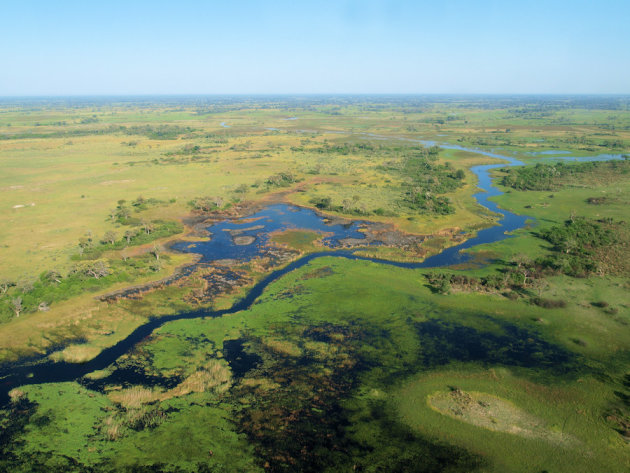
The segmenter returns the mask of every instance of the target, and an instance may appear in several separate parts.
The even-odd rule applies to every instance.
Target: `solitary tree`
[[[519,282],[524,287],[526,287],[532,271],[531,270],[532,261],[529,257],[523,254],[516,254],[512,259],[512,261],[517,267],[515,274],[516,279],[515,282]]]
[[[26,293],[32,291],[34,288],[34,284],[32,280],[28,279],[23,279],[19,281],[17,285],[19,289],[20,289],[22,293]]]
[[[106,243],[114,244],[116,242],[117,236],[115,232],[113,231],[110,231],[106,232],[103,238],[103,241]]]
[[[16,317],[19,317],[23,309],[22,301],[22,297],[19,296],[11,300],[11,305]]]
[[[212,197],[212,200],[215,205],[217,208],[221,208],[223,205],[225,201],[224,200],[221,196],[214,196],[216,197]]]
[[[154,229],[155,228],[153,223],[150,221],[143,219],[142,222],[143,227],[146,234],[150,234]]]
[[[131,212],[129,208],[122,206],[121,206],[118,211],[117,214],[118,218],[120,218],[122,220],[126,220],[131,216]]]
[[[85,261],[81,262],[74,266],[72,272],[84,276],[92,277],[96,279],[99,279],[108,275],[112,273],[109,265],[106,260],[100,259],[101,260],[89,261]]]
[[[90,248],[93,246],[93,242],[92,233],[89,229],[88,232],[86,232],[85,236],[79,238],[79,246],[81,249],[81,254],[83,254],[83,250]]]
[[[45,273],[44,273],[41,279],[45,282],[52,284],[54,283],[57,284],[61,283],[62,276],[58,271],[54,270],[51,270]]]
[[[9,288],[16,285],[15,282],[6,279],[2,279],[1,281],[0,279],[0,295],[2,295],[6,294]]]
[[[156,261],[159,261],[161,250],[157,245],[154,245],[152,251],[151,249],[151,254],[155,255]]]
[[[125,238],[128,244],[130,243],[131,239],[135,237],[136,236],[136,232],[132,230],[127,230],[124,235]]]
[[[542,297],[542,293],[547,289],[548,285],[548,283],[542,278],[534,278],[536,279],[532,279],[531,284],[532,288],[536,291],[539,298]]]

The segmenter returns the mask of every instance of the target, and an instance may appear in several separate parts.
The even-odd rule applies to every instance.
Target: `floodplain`
[[[310,97],[223,97],[39,99],[5,99],[0,105],[0,295],[1,468],[10,471],[207,471],[622,472],[630,469],[630,102],[627,97],[314,96]],[[490,241],[454,252],[490,229],[509,229]],[[500,212],[519,216],[514,231],[504,224]],[[476,188],[487,175],[489,200]],[[473,171],[481,165],[494,165],[483,175]],[[425,264],[451,252],[439,265]]]

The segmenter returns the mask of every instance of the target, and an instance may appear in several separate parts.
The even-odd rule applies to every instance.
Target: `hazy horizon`
[[[12,2],[4,7],[5,23],[0,38],[5,46],[3,72],[0,76],[0,97],[213,95],[630,95],[630,40],[625,23],[630,14],[629,2],[610,0],[597,2],[554,0],[547,2],[509,3],[487,0],[474,3],[456,0],[441,3],[401,1],[327,1],[307,3],[245,1],[229,3],[186,0],[177,3],[138,1],[131,4],[115,0],[104,5],[68,0],[51,4],[41,1]]]
[[[218,97],[287,97],[291,98],[308,97],[381,97],[385,98],[392,97],[444,97],[454,98],[459,97],[463,98],[472,97],[556,97],[560,98],[581,97],[630,97],[630,93],[592,93],[588,92],[576,93],[520,93],[516,92],[490,93],[460,93],[454,92],[450,93],[410,92],[363,92],[359,93],[351,92],[325,92],[311,93],[307,92],[279,93],[193,93],[140,93],[66,94],[1,95],[0,99],[10,99],[83,98],[146,98],[160,97],[164,98],[177,97],[189,98]]]

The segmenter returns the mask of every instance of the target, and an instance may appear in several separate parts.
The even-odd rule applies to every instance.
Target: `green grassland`
[[[472,264],[440,270],[403,269],[382,263],[321,257],[271,283],[249,309],[216,318],[169,321],[110,366],[74,382],[24,385],[11,391],[11,403],[0,411],[0,469],[10,471],[216,471],[622,472],[630,469],[630,312],[629,175],[625,162],[552,175],[540,189],[539,175],[500,168],[493,172],[504,194],[494,199],[501,207],[532,218],[530,225],[503,241],[474,248]],[[425,148],[413,140],[424,139],[495,151],[525,160],[531,170],[544,156],[531,153],[565,149],[584,156],[630,152],[630,112],[625,98],[413,98],[364,98],[125,102],[95,101],[73,106],[62,103],[5,103],[0,106],[0,242],[0,363],[37,355],[73,362],[88,361],[150,319],[198,308],[228,308],[269,271],[262,260],[233,267],[247,276],[243,285],[209,299],[198,298],[209,270],[200,268],[177,283],[136,296],[103,303],[101,295],[169,277],[194,257],[167,250],[169,241],[195,237],[192,221],[205,215],[243,216],[267,203],[283,201],[317,209],[324,215],[392,224],[398,230],[428,236],[420,248],[432,254],[494,223],[498,217],[473,202],[476,185],[470,166],[501,161],[468,151]],[[611,241],[563,253],[545,235],[576,221],[615,231]],[[273,243],[301,254],[321,250],[319,233],[294,229],[272,234]],[[598,269],[577,275],[540,262],[568,257],[594,260]],[[400,247],[382,247],[363,252],[398,261],[419,259]],[[84,269],[101,261],[109,269],[97,278]],[[17,318],[12,303],[19,297],[25,309]],[[45,311],[36,309],[40,299],[50,299]],[[511,185],[532,178],[534,186]],[[436,274],[450,284],[439,286]]]
[[[552,311],[490,295],[434,295],[426,286],[422,271],[397,269],[374,263],[324,258],[293,272],[271,285],[253,309],[217,319],[182,321],[169,323],[112,368],[112,372],[135,366],[155,386],[148,393],[132,395],[142,386],[120,386],[114,377],[100,380],[103,394],[88,395],[82,388],[71,384],[24,388],[26,398],[37,405],[30,412],[29,425],[44,425],[18,433],[13,440],[15,461],[31,461],[30,450],[49,462],[62,462],[66,454],[88,466],[104,462],[120,468],[163,463],[193,472],[197,462],[230,469],[269,463],[275,471],[317,468],[339,472],[339,466],[357,464],[369,471],[395,460],[405,469],[424,458],[441,458],[455,471],[530,471],[534,468],[558,471],[626,471],[629,459],[623,438],[609,426],[605,416],[615,403],[620,374],[614,369],[626,358],[630,342],[627,329],[593,307],[587,323],[580,324],[564,311]],[[479,391],[503,398],[569,439],[560,446],[543,438],[525,439],[511,433],[489,431],[441,415],[428,407],[426,396],[450,386]],[[181,386],[195,375],[224,360],[231,366],[221,384],[209,381],[188,394]],[[256,360],[244,369],[226,349],[225,340],[240,341],[245,356]],[[179,438],[182,427],[186,425],[187,444],[163,449],[160,439]],[[74,395],[83,406],[76,419],[63,413]],[[57,431],[67,432],[68,442],[45,446],[45,439]],[[138,410],[159,417],[159,422],[137,425]],[[566,338],[577,336],[589,340],[590,350],[583,350]],[[331,433],[337,452],[331,459],[317,449],[327,449]],[[294,438],[307,442],[313,449],[306,453],[296,448]],[[189,419],[203,414],[204,428],[197,430]],[[170,390],[159,383],[164,379],[184,380]],[[248,448],[241,452],[239,432],[248,434]],[[117,423],[115,436],[103,431]],[[240,453],[232,459],[229,452],[236,447]],[[606,341],[593,331],[607,332]],[[445,452],[445,443],[459,446]],[[147,445],[148,434],[156,440]],[[199,405],[209,407],[201,414]],[[338,422],[347,426],[339,432]]]

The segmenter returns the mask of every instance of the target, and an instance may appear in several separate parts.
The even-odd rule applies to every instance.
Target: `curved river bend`
[[[320,257],[339,257],[355,260],[364,260],[406,268],[431,268],[448,266],[463,263],[470,259],[470,255],[461,251],[478,245],[495,242],[509,237],[507,233],[523,227],[530,217],[517,215],[502,209],[487,199],[503,194],[493,184],[488,171],[496,168],[508,166],[519,166],[525,164],[515,159],[485,151],[441,144],[443,148],[464,150],[507,161],[506,163],[476,166],[470,169],[478,178],[478,186],[482,191],[473,196],[479,204],[488,209],[501,215],[497,225],[478,232],[476,236],[459,245],[448,248],[420,263],[397,262],[359,256],[348,250],[323,251],[309,254],[268,275],[254,286],[245,297],[228,309],[211,311],[205,309],[181,313],[152,319],[132,332],[129,336],[103,351],[95,358],[85,363],[52,362],[48,361],[43,363],[14,365],[0,372],[0,407],[9,402],[8,392],[12,389],[22,385],[74,381],[93,371],[104,369],[113,363],[121,356],[129,351],[138,343],[150,335],[154,330],[171,321],[204,317],[218,317],[248,309],[263,292],[267,286],[287,273],[303,266]],[[357,227],[351,226],[345,229],[347,233],[354,233]],[[435,143],[412,140],[426,145]],[[268,218],[269,208],[263,211]],[[304,212],[304,209],[295,209],[294,212]],[[277,209],[271,209],[272,214]]]

